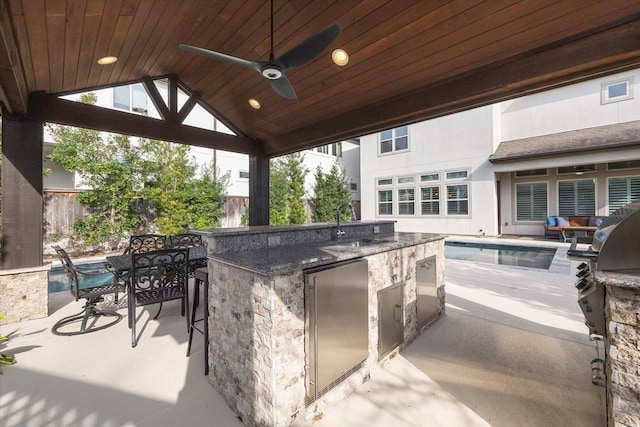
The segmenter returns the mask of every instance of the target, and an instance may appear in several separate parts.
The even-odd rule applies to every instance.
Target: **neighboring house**
[[[247,155],[192,146],[190,153],[199,165],[214,163],[222,175],[229,173],[228,196],[224,211],[223,226],[228,227],[239,226],[241,215],[246,207],[249,193],[249,160]],[[305,164],[309,171],[305,185],[308,198],[313,198],[314,175],[318,165],[327,173],[337,159],[340,168],[345,170],[352,187],[352,198],[359,201],[359,158],[357,153],[359,146],[357,141],[345,141],[303,152]],[[97,106],[123,110],[156,118],[160,116],[141,83],[130,85],[94,90],[97,97]],[[64,194],[87,190],[79,176],[69,172],[47,159],[55,147],[50,135],[45,130],[44,167],[51,171],[44,179],[45,191],[50,194]],[[196,105],[183,122],[188,125],[233,134],[224,124],[199,105]],[[154,81],[159,92],[166,101],[168,97],[167,81],[161,79]],[[188,99],[187,94],[178,89],[178,110]],[[63,97],[72,100],[78,100],[80,95],[72,95]]]
[[[394,219],[398,231],[417,231],[473,235],[497,235],[501,234],[544,235],[545,216],[555,215],[607,215],[622,205],[640,199],[640,102],[636,82],[640,82],[640,70],[634,70],[592,80],[366,136],[360,137],[362,212],[363,219]]]

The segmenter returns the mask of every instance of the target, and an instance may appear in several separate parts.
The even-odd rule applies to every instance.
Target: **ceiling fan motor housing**
[[[283,74],[282,69],[272,64],[268,64],[263,67],[262,67],[261,71],[262,75],[268,79],[275,80],[275,79],[279,79]]]

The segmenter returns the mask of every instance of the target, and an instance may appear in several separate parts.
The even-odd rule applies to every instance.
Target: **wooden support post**
[[[256,155],[254,154],[249,157],[249,225],[269,225],[269,182],[270,168],[269,159],[264,157],[260,154]]]
[[[3,269],[14,269],[41,266],[43,258],[43,121],[35,114],[24,116],[13,116],[5,110],[2,115],[2,199],[1,203],[2,215],[2,245],[1,252]]]

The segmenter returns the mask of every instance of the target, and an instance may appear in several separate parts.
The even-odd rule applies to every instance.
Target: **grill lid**
[[[636,269],[640,268],[640,203],[632,203],[619,209],[605,218],[594,234],[594,238],[592,244],[592,250],[598,253],[597,258],[597,270],[623,270]]]

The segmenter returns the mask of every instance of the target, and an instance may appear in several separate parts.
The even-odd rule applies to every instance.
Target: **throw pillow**
[[[557,225],[560,226],[569,226],[570,224],[567,218],[558,216],[560,217],[557,217]]]
[[[591,217],[589,220],[589,226],[593,226],[598,227],[600,226],[603,220],[603,218]]]
[[[546,222],[547,226],[555,226],[557,225],[557,221],[555,217],[548,216],[550,217],[546,217]]]

